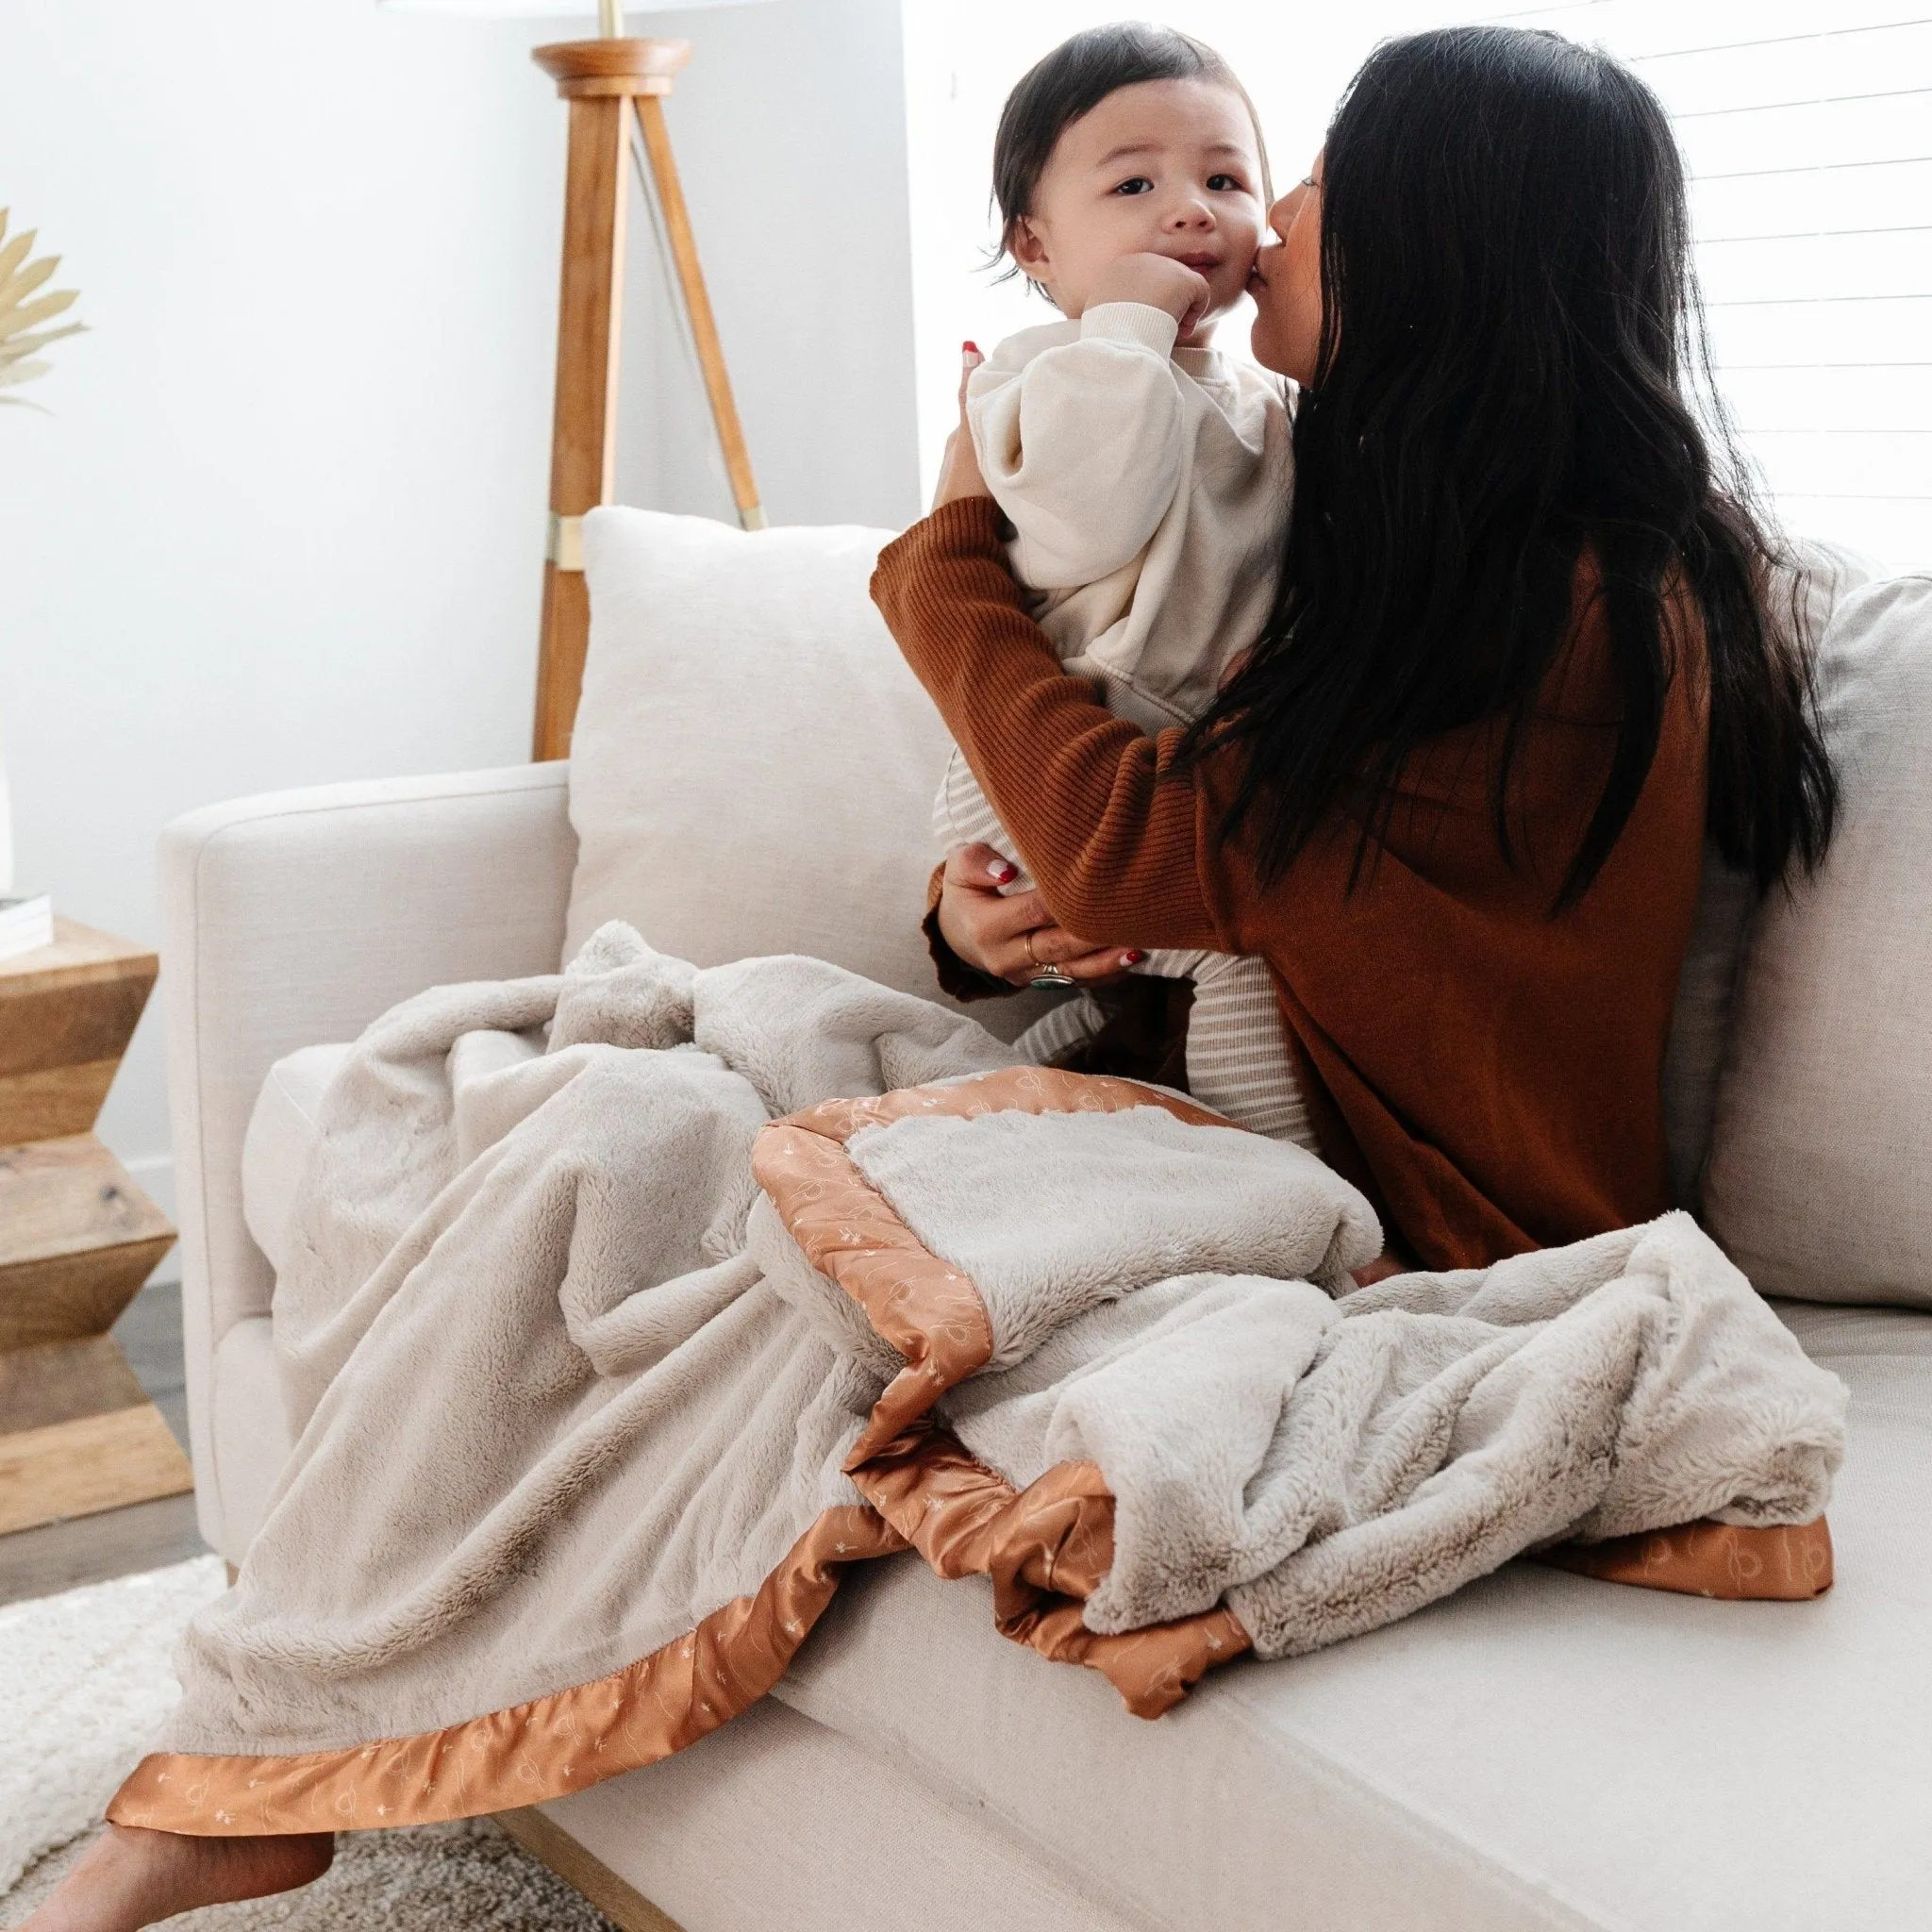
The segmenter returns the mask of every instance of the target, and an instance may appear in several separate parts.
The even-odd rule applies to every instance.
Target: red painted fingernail
[[[1000,884],[1008,883],[1018,875],[1018,867],[1004,859],[997,859],[989,865],[988,869],[991,876]]]
[[[978,356],[982,354],[975,341],[969,339],[962,341],[962,354],[968,354]]]
[[[1137,949],[1126,951],[1123,956],[1124,963],[1129,966],[1136,965],[1143,961],[1146,957],[1145,953]]]

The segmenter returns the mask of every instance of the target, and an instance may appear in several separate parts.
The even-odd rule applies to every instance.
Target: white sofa
[[[1840,1582],[1815,1605],[1723,1604],[1624,1589],[1519,1563],[1397,1626],[1299,1661],[1229,1666],[1158,1723],[1133,1720],[1097,1674],[1049,1664],[995,1636],[982,1586],[937,1581],[908,1556],[852,1579],[772,1699],[675,1758],[544,1807],[553,1824],[689,1932],[1236,1932],[1268,1926],[1338,1932],[1907,1932],[1932,1917],[1932,1311],[1785,1302],[1779,1312],[1852,1390],[1850,1451],[1831,1510]],[[288,1448],[271,1353],[272,1259],[320,1091],[344,1041],[389,1004],[434,982],[556,970],[577,857],[563,765],[282,793],[192,813],[163,835],[164,974],[185,1258],[189,1386],[201,1524],[219,1552],[241,1557]],[[721,765],[715,793],[686,802],[723,847],[742,841],[746,804]],[[820,827],[777,814],[755,827],[810,877]],[[713,857],[684,849],[700,920]],[[879,821],[877,840],[916,840],[923,827]],[[720,886],[719,918],[729,925],[744,908]]]

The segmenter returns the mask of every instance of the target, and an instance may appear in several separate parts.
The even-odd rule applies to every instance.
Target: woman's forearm
[[[1094,702],[1088,686],[1064,675],[1004,563],[997,508],[988,498],[974,498],[943,507],[885,550],[873,581],[873,593],[912,668],[933,697],[999,817],[1016,839],[1056,919],[1066,928],[1122,945],[1234,949],[1203,891],[1203,807],[1195,774],[1172,773],[1179,732],[1150,739]]]

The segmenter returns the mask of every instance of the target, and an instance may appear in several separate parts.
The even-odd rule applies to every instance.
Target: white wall
[[[570,20],[476,22],[377,10],[372,0],[0,0],[0,197],[57,252],[92,333],[56,345],[57,371],[30,391],[52,414],[0,409],[0,715],[15,797],[20,877],[82,921],[154,940],[153,848],[159,825],[193,805],[282,786],[514,761],[527,755],[547,470],[565,113],[528,49],[580,31]],[[896,0],[765,0],[765,4],[632,19],[632,29],[691,38],[697,52],[667,109],[759,480],[772,521],[905,524],[917,513],[903,79]],[[659,290],[648,216],[635,209],[619,496],[625,502],[729,516],[702,395]],[[172,1182],[158,1001],[103,1112],[102,1135],[166,1204]]]
[[[182,809],[235,794],[312,782],[510,761],[525,756],[533,682],[560,220],[562,123],[551,83],[528,60],[532,28],[379,13],[370,0],[0,1],[0,197],[58,254],[91,331],[49,351],[58,369],[28,391],[52,413],[0,409],[0,716],[14,789],[21,883],[52,889],[59,911],[142,940],[157,936],[152,854],[158,827]],[[165,1198],[168,1137],[158,1009],[150,1009],[102,1117],[103,1137]]]

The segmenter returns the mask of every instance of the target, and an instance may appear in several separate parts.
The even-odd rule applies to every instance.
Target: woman
[[[1265,635],[1198,727],[1142,738],[1058,673],[1003,565],[998,519],[958,436],[934,515],[884,554],[874,594],[1040,882],[1038,893],[1000,900],[1004,862],[982,847],[953,856],[934,922],[942,978],[970,996],[1058,962],[1076,980],[1115,974],[1125,947],[1209,947],[1268,958],[1325,1155],[1375,1198],[1398,1244],[1430,1267],[1474,1265],[1650,1218],[1670,1206],[1660,1101],[1661,1064],[1707,837],[1764,886],[1824,852],[1836,795],[1797,649],[1763,616],[1773,556],[1728,464],[1722,483],[1685,387],[1701,358],[1680,158],[1656,98],[1613,59],[1539,32],[1470,27],[1385,44],[1343,97],[1315,175],[1277,204],[1257,274],[1255,355],[1303,386],[1282,601]]]
[[[1473,29],[1392,43],[1365,67],[1330,128],[1324,175],[1274,210],[1282,245],[1263,256],[1255,348],[1266,363],[1306,383],[1283,609],[1200,732],[1142,740],[1066,678],[1023,609],[961,438],[941,508],[886,555],[878,591],[903,643],[1041,881],[1041,905],[999,901],[956,863],[940,923],[961,958],[1006,979],[1063,957],[1076,978],[1112,973],[1124,945],[1216,946],[1268,955],[1336,1163],[1374,1184],[1398,1232],[1425,1261],[1473,1261],[1641,1218],[1665,1206],[1657,1074],[1706,828],[1764,883],[1824,849],[1833,795],[1799,668],[1757,613],[1768,553],[1744,509],[1713,489],[1702,437],[1677,393],[1687,308],[1682,173],[1657,103],[1614,62],[1540,35]],[[329,1863],[328,1836],[216,1840],[113,1827],[30,1924],[36,1932],[125,1932],[192,1907],[299,1886]],[[1098,954],[1067,934],[1112,932]]]

